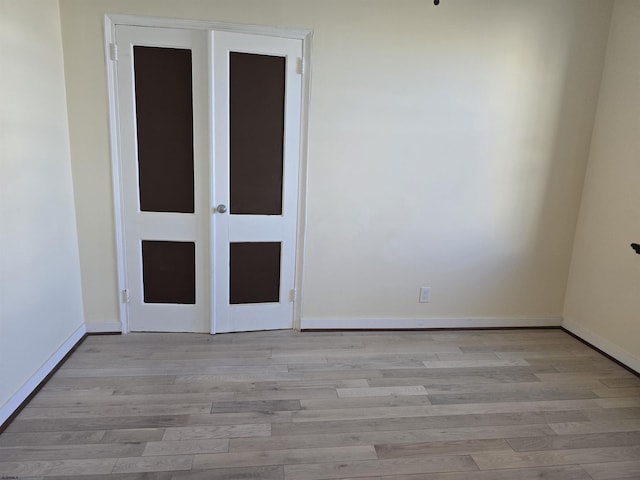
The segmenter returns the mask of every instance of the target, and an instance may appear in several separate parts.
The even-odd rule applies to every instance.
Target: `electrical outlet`
[[[419,302],[422,303],[429,303],[431,300],[431,287],[421,287],[420,290]]]

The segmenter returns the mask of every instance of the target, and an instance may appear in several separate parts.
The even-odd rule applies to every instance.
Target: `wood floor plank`
[[[640,378],[636,377],[630,377],[628,378],[610,378],[601,380],[602,383],[609,388],[615,388],[636,387],[640,387]]]
[[[235,397],[235,392],[200,392],[192,393],[188,392],[170,393],[161,390],[154,394],[122,395],[118,394],[82,396],[79,397],[72,393],[58,394],[60,393],[39,395],[37,401],[30,402],[26,410],[30,410],[35,407],[43,408],[67,407],[81,407],[85,408],[98,407],[134,406],[139,405],[210,404],[215,401],[232,401]]]
[[[190,470],[193,463],[193,455],[166,455],[164,456],[134,457],[122,458],[118,459],[113,469],[113,473],[146,472],[169,471]]]
[[[461,346],[460,349],[465,353],[473,353],[490,351],[495,353],[500,352],[535,352],[558,351],[560,347],[556,344],[546,344],[532,341],[530,344],[519,344],[521,343],[510,344],[506,343],[501,345],[477,345]],[[581,347],[577,345],[573,348],[577,349]]]
[[[87,431],[75,431],[24,433],[12,433],[6,432],[0,435],[0,447],[17,446],[57,445],[72,445],[98,443],[102,440],[106,432],[105,430],[91,430]]]
[[[439,441],[415,443],[389,444],[376,444],[375,448],[378,458],[382,459],[412,457],[423,457],[432,455],[469,454],[483,452],[494,452],[511,453],[512,450],[510,446],[503,438],[498,439],[493,439],[445,441]]]
[[[409,377],[395,377],[389,376],[381,378],[372,378],[368,380],[370,387],[377,387],[415,385],[423,385],[429,391],[435,387],[444,385],[445,386],[457,385],[467,387],[474,385],[484,385],[489,386],[496,385],[501,386],[507,384],[522,384],[541,381],[532,373],[526,376],[520,374],[515,376],[507,375],[502,375],[498,377],[494,375],[454,375],[450,376],[442,375],[438,376],[434,375]]]
[[[640,419],[626,419],[622,420],[595,421],[583,422],[551,423],[549,426],[559,435],[598,433],[609,432],[619,432],[640,431]]]
[[[101,441],[103,443],[118,443],[141,442],[152,442],[161,440],[165,432],[165,428],[129,428],[127,429],[113,429],[106,431]]]
[[[152,416],[183,415],[187,415],[209,413],[213,402],[206,402],[208,403],[182,404],[171,403],[167,404],[155,405],[151,404],[106,406],[101,405],[91,406],[51,407],[28,407],[23,410],[20,415],[20,420],[41,419],[71,419],[94,418],[102,416],[109,417],[121,417],[132,416],[136,417],[141,415]]]
[[[284,467],[281,465],[275,465],[271,466],[248,467],[228,468],[219,468],[177,473],[172,476],[171,480],[284,480]]]
[[[396,396],[427,395],[427,392],[423,385],[408,385],[410,386],[392,387],[377,387],[355,388],[338,388],[337,393],[339,398],[362,397]]]
[[[514,366],[508,367],[486,367],[464,368],[426,368],[420,369],[418,375],[424,378],[430,379],[449,378],[460,376],[467,377],[472,376],[489,379],[493,381],[499,382],[518,381],[516,382],[529,381],[539,381],[536,370],[532,367]],[[382,371],[383,376],[389,378],[413,377],[417,375],[417,369],[391,369]]]
[[[116,386],[114,389],[114,395],[124,397],[131,395],[178,395],[201,394],[209,394],[213,395],[222,394],[250,392],[255,390],[253,383],[231,382],[193,383],[183,382],[181,381],[174,384],[166,385],[136,385]]]
[[[273,357],[271,348],[257,348],[248,350],[239,348],[235,349],[229,349],[223,350],[219,348],[213,349],[209,348],[205,350],[194,351],[186,350],[177,351],[173,348],[166,350],[156,350],[149,352],[146,358],[156,360],[180,360],[203,359],[214,361],[226,361],[230,359],[268,359]],[[114,356],[109,353],[104,353],[106,359]]]
[[[424,366],[430,369],[447,368],[466,368],[489,367],[502,367],[527,366],[531,365],[527,361],[522,359],[512,360],[504,360],[496,358],[494,359],[450,360],[426,361],[422,362]]]
[[[178,472],[167,471],[169,472],[149,472],[127,473],[91,475],[75,475],[71,476],[67,475],[62,476],[30,477],[21,477],[20,480],[172,480],[174,475]]]
[[[562,392],[579,390],[584,391],[591,391],[603,388],[603,384],[597,380],[587,380],[580,382],[573,382],[568,386],[561,383],[542,382],[538,381],[532,382],[504,383],[484,383],[462,384],[458,383],[448,384],[443,383],[437,384],[426,384],[424,385],[430,395],[447,394],[476,394],[499,393],[503,392],[507,394],[514,392],[525,393],[538,396],[548,393],[553,396],[558,392]]]
[[[624,447],[613,447],[557,450],[529,452],[501,453],[482,453],[472,454],[473,459],[480,469],[487,470],[506,468],[515,468],[532,467],[548,465],[582,465],[592,463],[619,462],[633,461],[640,457],[640,445]]]
[[[588,420],[597,421],[632,419],[640,419],[640,407],[624,407],[620,408],[592,409],[583,411]]]
[[[198,454],[209,453],[225,453],[229,451],[229,439],[186,440],[164,441],[147,442],[141,455],[145,456]]]
[[[605,409],[615,408],[634,407],[640,407],[640,397],[625,397],[621,398],[601,398],[596,400],[596,403],[601,407]]]
[[[242,412],[265,411],[269,412],[282,411],[296,411],[301,409],[300,400],[257,400],[255,401],[224,401],[214,402],[212,407],[210,413],[214,414],[219,413],[237,413]],[[203,413],[201,412],[193,412],[196,413]]]
[[[243,375],[252,376],[258,380],[261,376],[267,376],[277,374],[284,374],[288,372],[288,367],[284,365],[260,366],[253,365],[247,366],[227,366],[185,365],[165,366],[161,364],[155,364],[158,366],[140,367],[129,367],[125,365],[119,368],[67,369],[60,369],[55,375],[62,377],[80,378],[85,377],[99,377],[104,376],[108,377],[125,375],[132,376],[151,376],[156,375],[160,376],[171,375],[189,375],[191,374],[219,376],[241,376]]]
[[[388,352],[382,352],[377,349],[369,349],[367,355],[360,352],[353,352],[349,354],[336,349],[331,352],[326,352],[325,356],[328,363],[359,364],[363,362],[368,363],[375,363],[388,368],[395,368],[396,362],[401,362],[418,361],[420,366],[422,361],[439,360],[439,354],[423,352],[404,352],[400,353]],[[445,352],[440,355],[447,355]]]
[[[249,383],[263,381],[288,381],[294,379],[302,379],[303,375],[299,374],[295,377],[292,373],[281,371],[267,373],[255,372],[249,372],[243,373],[230,371],[229,373],[223,374],[200,373],[186,374],[182,374],[176,375],[175,383],[202,384],[212,385],[213,384],[235,382],[247,382]]]
[[[622,462],[594,463],[582,466],[594,480],[607,480],[630,479],[636,479],[640,478],[640,460],[632,460],[634,461]]]
[[[573,372],[543,373],[537,373],[536,376],[540,381],[549,382],[560,382],[569,383],[577,381],[583,381],[586,379],[595,379],[604,382],[605,380],[618,379],[622,379],[627,380],[636,378],[629,372],[621,368],[605,372],[595,371]]]
[[[348,370],[353,369],[372,370],[402,368],[415,368],[420,369],[424,368],[422,360],[413,358],[413,355],[408,355],[404,358],[400,358],[400,356],[391,354],[388,359],[376,358],[376,355],[367,355],[350,357],[342,359],[327,359],[326,365],[317,364],[302,364],[292,367],[292,370],[310,371],[315,370]],[[423,355],[432,358],[436,358],[434,353],[429,355]]]
[[[494,403],[499,402],[515,402],[543,400],[543,401],[556,400],[593,399],[599,397],[592,390],[568,388],[558,388],[551,390],[546,390],[510,391],[458,393],[430,394],[429,399],[432,405],[463,404]]]
[[[233,399],[240,401],[254,401],[277,400],[296,400],[301,401],[305,399],[333,399],[337,398],[336,388],[304,388],[296,389],[292,388],[282,389],[277,388],[271,389],[265,389],[257,390],[245,393],[235,393]]]
[[[425,395],[397,396],[393,395],[389,396],[351,397],[343,398],[312,398],[310,399],[304,398],[300,400],[301,408],[305,410],[320,410],[335,409],[358,408],[385,407],[418,406],[430,405],[429,398]]]
[[[116,463],[116,458],[106,459],[59,460],[43,461],[5,462],[0,462],[0,476],[28,477],[31,476],[68,476],[88,474],[107,474],[111,472]]]
[[[59,460],[113,458],[119,457],[140,456],[145,448],[143,443],[116,443],[112,444],[65,445],[26,446],[14,447],[0,447],[0,462],[18,462],[40,460]]]
[[[269,424],[245,424],[241,425],[217,426],[199,426],[187,427],[167,428],[163,437],[163,441],[194,440],[245,437],[270,436],[271,427]]]
[[[186,425],[189,417],[188,415],[172,415],[168,416],[136,416],[114,417],[98,417],[63,419],[27,419],[23,420],[19,417],[8,426],[6,432],[48,432],[99,429],[153,428]]]
[[[254,411],[250,412],[244,412],[217,414],[197,415],[191,415],[186,425],[198,425],[202,426],[227,425],[262,424],[269,424],[274,425],[280,423],[288,423],[292,422],[292,411]]]
[[[309,410],[301,410],[293,413],[293,422],[299,422],[337,421],[346,420],[390,418],[423,417],[429,415],[428,406],[409,406],[407,407],[376,407],[357,409],[351,409]]]
[[[610,388],[594,389],[593,391],[598,397],[605,398],[617,398],[621,397],[640,398],[640,387],[630,387],[626,388]]]
[[[604,447],[640,445],[640,431],[632,431],[630,432],[613,432],[586,434],[546,436],[542,437],[510,438],[506,440],[513,449],[518,452],[533,451]]]
[[[548,364],[560,373],[570,372],[572,373],[576,372],[603,373],[617,373],[618,369],[616,365],[612,363],[604,364],[601,362],[581,361],[577,360],[573,362],[556,363]],[[531,366],[536,364],[530,362]]]
[[[483,352],[479,353],[440,353],[436,354],[437,359],[441,361],[475,361],[496,360],[501,358],[495,353],[493,352]]]
[[[301,372],[301,377],[303,381],[319,381],[324,382],[355,380],[361,383],[371,381],[371,379],[379,378],[383,376],[382,370],[378,369],[356,369],[340,370],[322,370],[298,372],[298,376]],[[414,372],[419,370],[417,369],[413,369]]]
[[[463,415],[489,413],[509,413],[539,411],[581,410],[579,409],[597,408],[597,400],[587,399],[585,400],[569,400],[526,402],[508,402],[473,404],[438,405],[405,407],[348,409],[314,410],[301,410],[293,413],[293,422],[301,422],[334,421],[360,419],[395,418],[455,415]]]
[[[351,477],[383,476],[406,474],[422,474],[431,472],[462,471],[472,471],[478,469],[470,456],[432,456],[424,458],[408,458],[371,461],[341,462],[315,464],[285,465],[285,480],[292,480],[347,479]]]
[[[289,390],[311,389],[324,388],[336,389],[341,388],[358,388],[369,387],[369,381],[359,372],[354,372],[360,375],[354,375],[355,378],[343,378],[343,374],[338,374],[333,378],[306,379],[300,380],[272,381],[270,382],[265,381],[255,382],[254,386],[256,391]]]
[[[111,386],[80,387],[76,388],[68,386],[58,386],[58,387],[47,384],[39,391],[38,400],[48,397],[55,398],[58,396],[61,397],[69,396],[68,397],[82,398],[86,396],[92,397],[99,396],[108,396],[114,394],[115,390],[115,387]],[[36,399],[35,397],[29,404],[33,404]]]
[[[271,425],[271,436],[288,435],[374,431],[384,431],[427,429],[474,427],[494,427],[518,425],[543,425],[552,436],[556,433],[546,425],[558,419],[567,419],[572,418],[576,422],[586,421],[587,419],[582,411],[568,411],[493,413],[487,413],[460,415],[437,415],[421,417],[387,418],[381,418],[349,420],[281,423]]]
[[[393,475],[381,477],[358,477],[358,480],[538,480],[542,479],[547,480],[592,480],[583,468],[576,466],[562,466],[560,467],[547,467],[516,469],[511,469],[484,471],[470,471],[451,473],[429,473],[402,475]]]
[[[59,375],[60,369],[47,383],[42,391],[47,391],[51,389],[60,389],[62,388],[81,389],[105,387],[110,388],[118,386],[137,385],[170,385],[174,383],[176,379],[176,375],[160,375],[146,376],[134,375],[98,376],[99,375],[81,377],[63,376]]]
[[[583,359],[589,360],[602,357],[602,355],[593,350],[586,350],[582,349],[578,350],[573,350],[571,347],[566,349],[560,349],[557,351],[522,352],[493,352],[498,358],[507,360],[514,359],[522,359],[526,360],[545,359],[556,361]]]
[[[517,425],[504,427],[487,426],[410,430],[409,428],[400,430],[371,430],[358,432],[350,431],[338,433],[313,433],[265,437],[243,438],[230,439],[230,452],[249,451],[263,451],[272,449],[323,448],[334,446],[363,446],[381,444],[409,444],[419,442],[462,442],[478,440],[502,440],[508,435],[521,436],[541,436],[550,435],[554,433],[545,425]]]
[[[289,465],[326,462],[352,462],[360,460],[376,459],[377,455],[373,446],[353,446],[351,447],[338,447],[303,449],[271,450],[256,452],[236,452],[228,453],[195,455],[193,466],[194,470],[203,469],[274,465]]]

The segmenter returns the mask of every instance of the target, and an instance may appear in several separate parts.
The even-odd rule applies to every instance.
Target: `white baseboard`
[[[524,327],[560,327],[563,319],[559,316],[521,316],[519,317],[498,317],[438,318],[302,318],[301,323],[301,330],[317,329],[322,330],[341,330],[396,329],[469,328],[501,328]]]
[[[20,406],[65,356],[83,337],[86,333],[86,328],[84,324],[76,330],[26,382],[0,409],[0,426],[4,423]]]
[[[96,333],[122,333],[122,326],[120,322],[98,322],[96,323],[86,323],[86,329],[87,333],[91,334]]]
[[[583,340],[591,344],[625,365],[637,372],[640,372],[640,358],[621,348],[612,342],[571,320],[565,318],[562,323],[562,327],[579,337]]]

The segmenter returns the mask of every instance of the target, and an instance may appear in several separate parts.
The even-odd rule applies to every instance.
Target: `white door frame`
[[[300,143],[300,160],[298,182],[298,209],[295,262],[295,288],[293,328],[299,331],[302,314],[302,281],[305,252],[308,141],[310,86],[310,66],[312,30],[306,29],[294,29],[193,20],[188,20],[115,14],[106,14],[104,18],[104,45],[109,107],[109,125],[112,171],[112,185],[114,197],[114,209],[118,281],[119,317],[122,333],[130,332],[127,301],[128,281],[126,271],[122,173],[122,157],[120,148],[117,79],[117,52],[114,47],[116,25],[189,29],[213,31],[223,31],[297,39],[301,40],[303,45],[302,74],[302,101]],[[216,333],[214,329],[214,309],[210,316],[211,334]]]

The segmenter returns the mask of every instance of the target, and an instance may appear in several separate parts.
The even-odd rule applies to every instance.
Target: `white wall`
[[[629,246],[631,242],[640,243],[640,2],[633,0],[617,0],[613,16],[599,102],[578,225],[564,311],[566,327],[640,371],[640,258]]]
[[[83,328],[83,318],[79,261],[73,197],[60,24],[58,4],[56,0],[1,0],[0,5],[0,313],[0,423],[6,419],[2,415],[18,405],[9,405],[18,392],[79,328]]]
[[[111,322],[119,318],[102,24],[104,13],[175,17],[314,29],[306,254],[303,291],[303,326],[416,326],[412,319],[465,318],[560,322],[574,234],[606,44],[612,1],[595,0],[444,0],[438,8],[427,0],[182,0],[61,0],[72,153],[86,320],[91,322]],[[432,303],[417,303],[419,286],[433,287]]]

